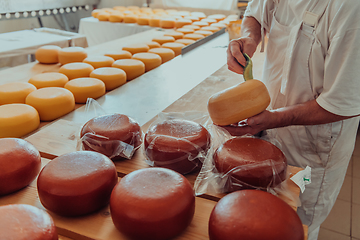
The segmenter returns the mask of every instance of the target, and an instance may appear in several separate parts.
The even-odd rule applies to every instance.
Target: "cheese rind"
[[[86,53],[84,48],[80,47],[67,47],[60,50],[59,49],[58,57],[59,63],[63,65],[68,63],[77,62],[81,62],[87,57],[87,53]]]
[[[120,68],[126,72],[127,80],[128,81],[140,76],[141,75],[145,73],[145,65],[142,61],[135,59],[121,59],[116,61],[115,61],[112,67]]]
[[[58,57],[59,52],[61,49],[61,47],[54,45],[48,45],[40,47],[36,50],[35,55],[36,61],[37,59],[40,63],[49,64],[55,64],[59,62]]]
[[[80,78],[74,79],[66,84],[64,87],[70,91],[74,96],[76,104],[77,103],[86,103],[87,99],[90,98],[96,99],[102,96],[106,93],[106,90],[105,83],[98,79],[89,77],[87,78]]]
[[[85,63],[87,63],[91,65],[96,69],[96,68],[105,67],[111,67],[114,61],[114,59],[108,56],[89,56],[82,61]]]
[[[59,69],[59,73],[65,74],[69,79],[70,80],[77,78],[84,77],[89,77],[90,73],[94,70],[94,67],[91,65],[87,63],[79,62],[75,62],[77,63],[69,63],[64,65]]]
[[[27,95],[36,90],[35,86],[29,83],[23,82],[10,82],[12,83],[8,83],[1,85],[0,86],[0,105],[6,104],[17,103],[25,103],[25,98],[26,100]]]
[[[175,56],[175,52],[172,50],[168,48],[164,48],[160,47],[161,48],[153,48],[148,51],[149,53],[153,53],[157,54],[161,57],[162,61],[162,63],[164,63],[174,58]]]
[[[103,67],[105,68],[101,68],[95,69],[92,73],[91,71],[90,77],[99,79],[104,82],[107,91],[113,90],[114,89],[126,83],[126,74],[124,70],[118,68],[112,67]]]
[[[29,79],[29,81],[28,82],[34,85],[38,89],[46,87],[64,87],[64,86],[69,80],[67,76],[65,74],[53,72],[47,72],[49,73],[44,73],[38,74]]]
[[[134,54],[132,58],[135,59],[142,61],[145,65],[145,70],[146,72],[151,70],[161,65],[162,64],[162,60],[160,56],[158,54],[152,53],[146,52],[148,53],[140,53]]]

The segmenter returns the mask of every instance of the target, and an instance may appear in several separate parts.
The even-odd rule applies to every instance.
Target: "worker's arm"
[[[236,136],[240,136],[245,134],[249,134],[254,135],[264,130],[269,129],[289,126],[292,125],[313,125],[324,124],[338,121],[347,119],[356,116],[342,116],[336,115],[322,108],[314,99],[305,103],[290,106],[268,111],[266,110],[259,114],[252,117],[248,118],[245,124],[225,126],[224,127],[230,134]]]

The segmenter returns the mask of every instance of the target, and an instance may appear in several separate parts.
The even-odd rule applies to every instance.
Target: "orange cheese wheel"
[[[41,159],[39,151],[30,143],[22,139],[18,138],[0,138],[0,196],[4,195],[20,190],[28,185],[36,178],[40,171],[41,167]]]
[[[51,216],[43,210],[33,206],[24,204],[8,204],[0,207],[0,227],[1,239],[7,240],[14,239],[12,240],[18,239],[19,240],[23,239],[40,240],[57,240],[58,236],[55,224]]]
[[[202,29],[201,28],[201,26],[193,25],[187,25],[182,28],[192,29],[194,31]]]
[[[105,11],[101,11],[97,13],[96,18],[100,21],[109,21],[110,15],[110,13]]]
[[[77,151],[59,156],[51,161],[43,168],[38,177],[37,184],[38,195],[41,202],[45,208],[61,216],[78,216],[91,213],[105,206],[109,203],[111,192],[117,182],[117,172],[114,164],[109,158],[102,154],[91,151]]]
[[[146,168],[129,173],[115,186],[110,199],[110,213],[115,226],[118,230],[131,239],[154,239],[159,240],[172,239],[186,229],[190,224],[194,215],[195,207],[195,198],[192,187],[188,180],[180,174],[174,171],[163,168]]]
[[[211,31],[212,32],[216,32],[220,30],[220,28],[213,26],[206,26],[204,27],[203,27],[199,30]]]
[[[202,27],[211,25],[207,22],[201,21],[195,21],[197,22],[193,22],[192,25]]]
[[[185,29],[185,25],[183,28],[179,28],[175,30],[178,32],[180,32],[184,34],[184,35],[187,34],[193,33],[195,30],[194,29],[186,28]],[[186,26],[188,26],[187,24]]]
[[[213,23],[217,23],[218,21],[216,19],[210,18],[204,18],[206,19],[202,19],[201,21],[206,22],[209,24]]]
[[[96,69],[96,68],[105,67],[111,67],[114,61],[114,59],[108,56],[89,56],[82,61],[85,63],[87,63],[91,65]]]
[[[180,39],[182,39],[184,35],[183,33],[175,31],[171,31],[167,32],[163,35],[166,36],[170,36],[174,38],[175,40]]]
[[[128,9],[124,6],[114,6],[113,9],[117,11],[124,11]]]
[[[120,13],[111,13],[109,17],[109,22],[122,22],[124,18],[124,15]]]
[[[137,18],[139,18],[135,15],[124,15],[124,20],[123,18],[124,23],[137,23]]]
[[[183,26],[192,24],[192,21],[189,19],[177,19],[175,23],[175,28],[182,28]]]
[[[64,115],[74,110],[75,104],[75,100],[73,94],[68,90],[64,88],[54,87],[49,87],[45,88],[41,88],[29,94],[26,99],[26,104],[33,106],[37,110],[42,121],[51,121]]]
[[[204,38],[204,35],[200,34],[196,34],[194,33],[192,34],[186,34],[184,35],[184,39],[191,39],[196,41],[201,39]]]
[[[154,27],[160,27],[160,23],[161,19],[160,17],[153,17],[151,18],[150,18],[149,22],[149,26]]]
[[[174,42],[176,43],[180,43],[186,45],[186,46],[191,44],[195,42],[195,40],[189,39],[179,39]]]
[[[199,17],[200,20],[206,18],[206,15],[202,12],[191,12],[192,17],[193,16],[195,16]]]
[[[184,19],[188,19],[192,21],[193,22],[198,21],[201,19],[199,17],[191,15],[187,16],[185,16]]]
[[[26,100],[27,95],[36,90],[35,86],[29,83],[23,82],[10,82],[12,83],[8,83],[0,85],[0,105],[14,103],[25,103],[25,98]]]
[[[34,76],[30,78],[28,82],[34,85],[38,89],[46,87],[64,87],[64,86],[69,80],[67,76],[65,74],[53,72],[50,72],[46,73],[41,73]]]
[[[164,43],[169,42],[174,42],[175,40],[175,38],[171,36],[158,36],[160,37],[156,37],[151,40],[157,42],[161,45]]]
[[[132,55],[129,51],[123,50],[111,50],[113,51],[108,51],[103,55],[113,58],[116,62],[116,60],[123,59],[129,59],[133,56]]]
[[[106,88],[104,82],[96,78],[87,77],[85,78],[77,78],[70,81],[64,86],[67,89],[74,95],[75,101],[77,103],[86,103],[87,99],[90,98],[96,99],[102,96],[106,93]]]
[[[149,47],[150,49],[153,48],[161,47],[161,45],[157,42],[152,41],[150,42],[146,42],[146,43]]]
[[[69,63],[64,65],[60,67],[59,72],[67,76],[69,80],[82,77],[89,77],[90,73],[94,70],[94,67],[87,63],[77,62],[75,63]]]
[[[135,59],[121,59],[116,61],[115,61],[112,67],[120,68],[126,72],[127,79],[128,81],[140,76],[141,75],[145,73],[145,65],[142,61]]]
[[[153,48],[148,51],[149,53],[153,53],[157,54],[161,57],[162,61],[162,63],[164,63],[174,58],[175,57],[175,53],[172,49],[166,48],[162,48],[163,47],[159,48]]]
[[[58,54],[61,49],[61,47],[54,45],[48,45],[40,47],[36,50],[35,55],[36,61],[37,59],[40,63],[49,64],[54,64],[59,62],[58,58]]]
[[[80,47],[65,47],[67,48],[62,48],[59,52],[58,59],[59,57],[59,63],[63,65],[68,63],[77,62],[81,62],[87,57],[87,53],[86,53],[84,48]]]
[[[135,59],[142,61],[145,65],[145,70],[146,72],[151,70],[161,65],[162,61],[161,57],[157,54],[153,53],[146,52],[148,53],[138,53],[134,54],[132,58]]]
[[[172,50],[175,52],[175,56],[176,56],[180,55],[183,47],[185,47],[185,45],[181,43],[171,42],[167,43],[164,43],[162,46],[162,47],[171,49]]]
[[[40,124],[40,120],[39,115],[36,109],[30,105],[14,103],[15,104],[6,104],[0,106],[0,138],[5,137],[22,137],[27,134],[30,133],[38,128]]]
[[[114,89],[126,83],[126,74],[124,70],[118,68],[110,67],[106,67],[102,68],[99,68],[94,70],[90,75],[91,78],[95,78],[99,79],[104,82],[107,91],[113,90]]]
[[[163,28],[174,28],[175,26],[175,20],[176,22],[175,18],[162,18],[160,21],[160,27]]]
[[[210,26],[222,28],[226,28],[228,26],[226,24],[222,23],[218,23],[220,22],[216,23],[212,23]]]
[[[91,13],[92,17],[97,18],[98,13],[102,10],[100,9],[94,9]]]
[[[195,34],[200,34],[206,37],[207,36],[214,34],[212,33],[214,32],[203,30],[198,30],[193,33]]]
[[[139,16],[137,19],[137,24],[140,25],[149,25],[150,17],[146,16]]]
[[[132,54],[133,54],[141,52],[147,52],[150,48],[147,44],[143,43],[134,43],[136,44],[131,44],[123,47],[122,50],[124,50],[128,51]]]
[[[218,21],[220,21],[226,18],[226,15],[222,14],[213,14],[211,15],[210,15],[206,18],[214,19]]]

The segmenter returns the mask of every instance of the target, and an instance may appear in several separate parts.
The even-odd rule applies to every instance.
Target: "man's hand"
[[[241,38],[234,40],[232,40],[229,44],[227,51],[227,59],[228,69],[236,73],[241,74],[243,73],[243,68],[246,64],[246,60],[243,55],[243,53],[246,53],[251,58],[256,50],[258,44],[251,38],[249,37],[241,37]]]

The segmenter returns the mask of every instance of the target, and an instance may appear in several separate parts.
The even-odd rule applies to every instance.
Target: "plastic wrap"
[[[200,169],[211,144],[211,136],[206,127],[210,117],[205,113],[197,112],[185,112],[183,113],[160,113],[157,118],[149,127],[144,139],[144,154],[146,158],[146,162],[151,166],[164,167],[174,170],[182,174],[186,174]]]
[[[143,134],[139,125],[135,120],[123,114],[114,113],[108,115],[94,99],[89,98],[87,102],[85,111],[87,115],[93,116],[93,118],[86,122],[82,128],[80,134],[80,139],[77,145],[77,150],[89,150],[98,152],[108,156],[111,160],[131,159],[136,150],[140,147],[143,138]]]

